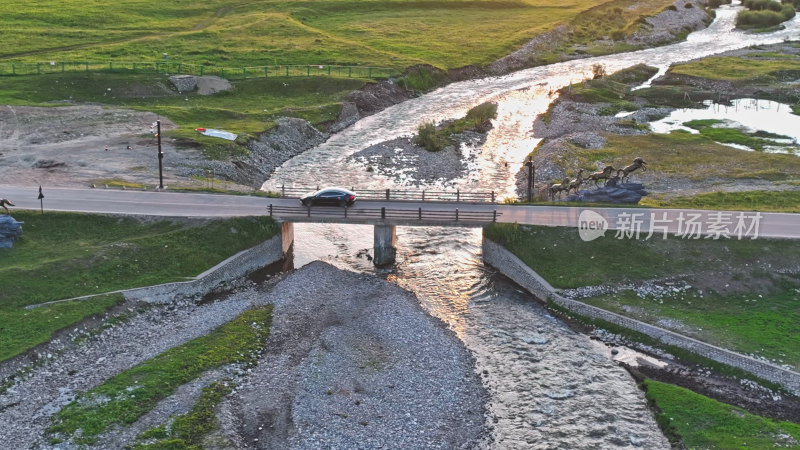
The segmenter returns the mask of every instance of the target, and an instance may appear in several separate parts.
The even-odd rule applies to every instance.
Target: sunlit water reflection
[[[296,268],[319,258],[343,269],[376,274],[416,293],[424,309],[453,329],[475,357],[477,366],[491,395],[488,424],[492,429],[492,448],[669,448],[646,405],[643,395],[626,372],[611,361],[609,350],[599,348],[585,336],[574,332],[546,312],[531,296],[481,262],[481,229],[398,227],[398,262],[391,270],[376,269],[366,255],[372,255],[372,226],[362,225],[295,224],[294,260]]]
[[[482,264],[480,231],[460,228],[398,228],[398,264],[391,271],[376,270],[367,256],[372,254],[373,235],[371,226],[320,224],[295,225],[295,266],[320,258],[346,270],[378,274],[416,293],[425,309],[448,324],[474,354],[491,395],[490,422],[495,448],[669,448],[631,377],[609,360],[607,352],[549,315],[530,295]],[[470,173],[459,181],[461,189],[486,189],[513,194],[513,176],[523,159],[538,142],[531,132],[532,120],[549,106],[552,91],[591,76],[592,65],[601,63],[609,73],[640,63],[660,67],[750,45],[774,43],[799,36],[800,16],[792,20],[782,32],[751,35],[732,30],[737,8],[722,6],[709,29],[690,34],[686,42],[665,47],[605,57],[590,58],[529,69],[500,77],[456,83],[366,117],[321,145],[283,164],[264,185],[268,190],[284,183],[288,186],[344,185],[364,189],[400,187],[395,177],[379,175],[347,160],[348,155],[379,142],[412,134],[419,123],[462,117],[471,106],[490,100],[498,102],[498,117]]]

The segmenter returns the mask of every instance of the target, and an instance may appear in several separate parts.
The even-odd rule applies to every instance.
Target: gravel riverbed
[[[351,155],[348,159],[365,165],[368,171],[375,171],[381,175],[391,177],[397,182],[431,185],[436,184],[447,186],[457,179],[466,175],[471,165],[474,165],[488,134],[474,131],[465,131],[452,136],[456,143],[438,152],[432,152],[414,143],[413,136],[404,136],[375,144]]]
[[[169,421],[169,417],[188,412],[203,386],[222,377],[232,378],[238,386],[223,402],[219,416],[222,427],[213,438],[224,447],[245,448],[447,448],[473,447],[485,438],[485,394],[471,356],[451,330],[422,310],[413,294],[378,278],[343,271],[317,261],[291,274],[278,283],[246,284],[217,301],[130,309],[130,319],[94,335],[79,329],[46,346],[34,370],[15,378],[12,385],[0,395],[0,428],[5,448],[78,448],[69,443],[50,444],[45,433],[53,415],[80,393],[175,346],[206,334],[254,305],[273,304],[275,308],[271,334],[256,367],[246,371],[230,366],[213,370],[181,388],[129,427],[117,427],[101,436],[94,448],[124,448],[142,431]],[[76,345],[75,337],[86,338]]]

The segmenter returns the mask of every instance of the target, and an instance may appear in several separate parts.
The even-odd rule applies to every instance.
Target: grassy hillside
[[[473,64],[484,64],[507,54],[534,36],[551,29],[558,24],[576,22],[576,39],[581,40],[595,34],[606,35],[613,29],[629,29],[641,15],[653,14],[672,3],[667,0],[615,0],[602,5],[590,0],[576,0],[558,3],[540,0],[344,0],[317,2],[300,1],[210,0],[199,2],[184,0],[164,0],[156,4],[142,0],[111,1],[105,0],[20,0],[0,3],[0,60],[52,61],[79,60],[159,60],[166,51],[171,60],[213,65],[318,64],[357,64],[403,68],[419,63],[428,63],[444,69]]]

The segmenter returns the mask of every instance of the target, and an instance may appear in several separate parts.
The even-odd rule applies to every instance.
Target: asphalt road
[[[78,188],[45,188],[43,204],[45,211],[69,211],[141,215],[199,217],[224,217],[262,215],[268,214],[268,205],[297,208],[296,216],[284,214],[282,218],[287,221],[303,222],[308,221],[366,223],[375,222],[375,211],[383,207],[389,210],[407,210],[411,216],[422,207],[424,211],[461,212],[484,212],[487,221],[491,220],[494,210],[498,213],[497,222],[574,227],[587,238],[600,236],[603,232],[606,237],[661,238],[664,232],[675,234],[687,239],[791,238],[800,240],[800,214],[694,210],[671,210],[636,208],[593,208],[550,206],[530,206],[444,202],[413,202],[359,201],[348,212],[348,218],[316,215],[313,210],[310,219],[297,199],[162,191],[144,191]],[[40,209],[37,187],[0,186],[0,198],[7,198],[15,204],[11,209]],[[443,225],[466,225],[450,219],[435,223]],[[397,224],[414,225],[414,220],[403,220]],[[422,221],[418,225],[432,225],[431,221]],[[467,225],[477,225],[474,221]]]

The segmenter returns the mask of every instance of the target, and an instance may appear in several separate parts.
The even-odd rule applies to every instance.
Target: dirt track
[[[158,184],[157,139],[150,131],[152,123],[160,118],[163,131],[175,128],[173,123],[152,113],[110,108],[94,105],[47,107],[10,106],[0,106],[0,184],[58,186],[88,186],[106,179],[123,178],[127,181],[153,186]],[[186,173],[186,167],[200,164],[203,160],[199,150],[175,148],[170,138],[162,140],[164,183],[168,185],[189,178],[178,173]]]

